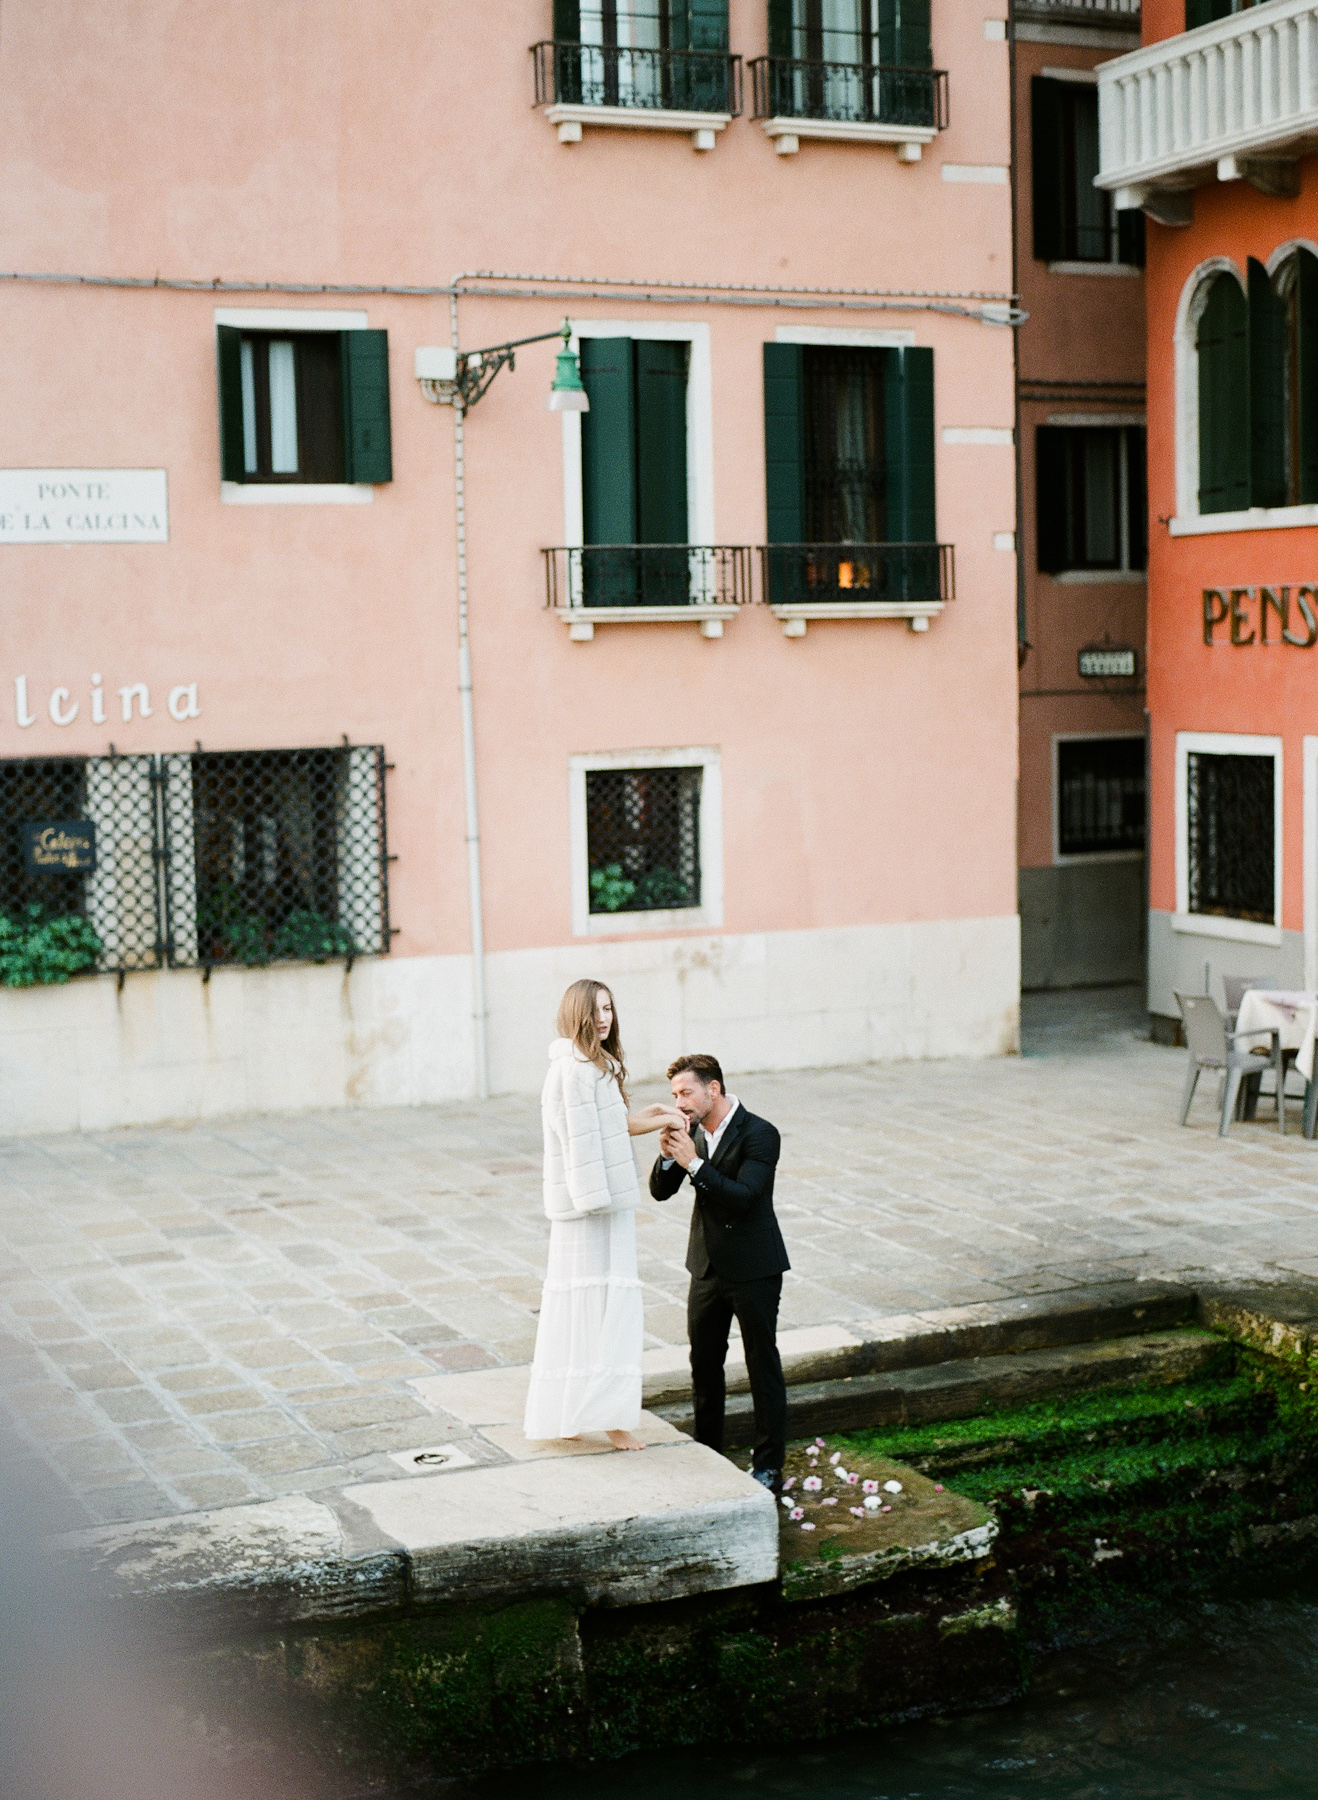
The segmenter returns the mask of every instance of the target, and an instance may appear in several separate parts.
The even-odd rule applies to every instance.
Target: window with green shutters
[[[753,63],[757,116],[816,118],[855,123],[880,122],[929,126],[944,123],[939,74],[933,70],[929,0],[768,0],[769,56]]]
[[[1144,430],[1139,427],[1105,426],[1039,426],[1036,434],[1037,561],[1040,572],[1055,574],[1073,570],[1135,571],[1147,567],[1147,543]]]
[[[554,97],[560,101],[596,105],[718,112],[730,110],[728,0],[554,0]]]
[[[1272,274],[1254,257],[1247,263],[1247,293],[1233,274],[1223,271],[1211,277],[1197,326],[1199,425],[1199,511],[1210,513],[1318,502],[1318,257],[1302,246],[1284,257]]]
[[[930,0],[768,0],[769,55],[816,62],[886,65],[892,67],[925,68],[932,66]]]
[[[1031,85],[1033,253],[1036,260],[1112,262],[1144,266],[1144,216],[1139,210],[1114,211],[1110,194],[1092,185],[1099,171],[1098,103],[1096,87],[1036,75]]]
[[[684,604],[688,598],[688,559],[684,547],[689,543],[687,425],[688,343],[684,341],[586,337],[581,340],[581,370],[591,407],[581,418],[582,484],[585,598],[587,604]]]
[[[931,348],[859,348],[765,344],[764,383],[767,564],[772,600],[836,598],[839,591],[857,600],[939,598],[939,554],[936,539],[933,355]]]
[[[392,479],[387,332],[366,330],[289,332],[255,331],[222,324],[217,328],[221,461],[222,480],[247,483],[385,483]]]

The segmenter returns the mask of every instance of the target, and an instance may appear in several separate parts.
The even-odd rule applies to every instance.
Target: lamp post
[[[481,1100],[489,1096],[488,1042],[481,859],[475,753],[474,710],[469,636],[465,498],[465,414],[483,396],[502,367],[514,368],[517,348],[561,336],[563,341],[546,407],[549,411],[589,411],[589,399],[581,380],[577,356],[570,350],[571,324],[566,319],[560,330],[469,352],[459,351],[456,346],[422,346],[415,350],[414,371],[424,397],[434,404],[451,404],[454,413],[456,546],[457,552],[459,691],[463,755],[465,830],[467,849],[470,929],[473,972],[474,1059],[477,1094]]]

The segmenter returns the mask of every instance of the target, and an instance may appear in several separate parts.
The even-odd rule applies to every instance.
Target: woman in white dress
[[[642,1289],[637,1273],[634,1211],[641,1196],[630,1138],[681,1120],[672,1108],[654,1104],[629,1115],[626,1094],[626,1070],[612,995],[601,983],[586,979],[575,982],[562,997],[542,1100],[544,1143],[544,1206],[552,1225],[524,1428],[528,1440],[572,1439],[584,1432],[604,1432],[617,1449],[643,1448],[633,1433],[641,1412]]]

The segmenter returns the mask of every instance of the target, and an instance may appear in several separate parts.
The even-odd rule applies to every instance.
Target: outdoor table
[[[1306,1082],[1304,1113],[1304,1136],[1313,1139],[1318,1121],[1318,1082],[1314,1080],[1315,1040],[1318,1030],[1318,995],[1298,990],[1248,989],[1242,997],[1236,1023],[1236,1035],[1276,1033],[1282,1050],[1295,1050],[1295,1066]]]

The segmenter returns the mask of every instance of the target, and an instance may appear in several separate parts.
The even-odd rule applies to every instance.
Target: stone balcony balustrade
[[[1117,209],[1139,208],[1166,225],[1190,223],[1194,188],[1211,181],[1245,179],[1267,194],[1291,195],[1298,191],[1298,158],[1318,147],[1318,0],[1265,0],[1245,11],[1117,58],[1099,67],[1101,187],[1112,192]]]

